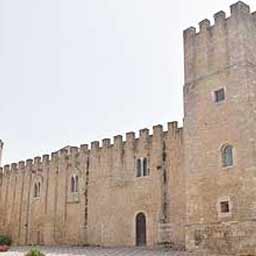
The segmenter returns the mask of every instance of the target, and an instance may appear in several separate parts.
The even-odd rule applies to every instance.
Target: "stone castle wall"
[[[151,136],[148,129],[141,130],[139,138],[136,138],[134,133],[127,133],[125,142],[121,136],[114,137],[114,143],[110,144],[110,139],[103,139],[101,148],[98,142],[92,142],[90,150],[86,144],[79,147],[65,148],[51,155],[51,160],[48,155],[16,164],[4,166],[0,176],[0,231],[11,236],[16,244],[82,244],[113,246],[121,245],[134,246],[136,241],[135,228],[135,222],[136,214],[142,212],[146,215],[147,227],[147,245],[152,246],[170,241],[180,247],[184,246],[184,229],[182,225],[185,215],[185,191],[183,167],[183,130],[177,127],[177,122],[168,123],[168,131],[164,131],[162,126],[155,126]],[[143,157],[148,160],[149,177],[136,177],[136,160]],[[79,190],[76,194],[71,192],[71,178],[76,174],[79,179]],[[40,182],[41,186],[40,197],[34,197],[34,185]]]
[[[140,130],[138,139],[133,132],[126,134],[126,141],[120,136],[114,137],[112,145],[110,139],[104,139],[100,148],[99,142],[92,142],[90,149],[84,144],[80,148],[67,147],[49,156],[5,166],[0,172],[0,232],[10,235],[16,244],[85,244],[107,246],[136,246],[136,215],[142,212],[146,217],[146,228],[147,246],[168,245],[176,247],[185,247],[189,250],[203,250],[223,254],[256,255],[256,110],[256,13],[251,13],[248,5],[240,1],[231,6],[231,14],[228,18],[223,11],[214,14],[214,26],[207,19],[199,23],[199,33],[192,27],[184,31],[185,80],[184,91],[184,128],[178,128],[176,122],[169,123],[166,132],[161,125],[153,127],[153,133],[149,134],[149,129]],[[148,159],[147,176],[137,177],[137,159]],[[232,165],[223,166],[223,148],[228,145],[232,148]],[[71,177],[78,177],[79,183],[78,192],[71,192]],[[34,197],[34,185],[41,183],[41,197]],[[221,101],[216,101],[216,93],[221,89],[224,96]]]

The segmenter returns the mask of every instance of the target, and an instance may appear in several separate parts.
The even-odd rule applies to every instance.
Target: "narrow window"
[[[195,246],[199,246],[200,245],[202,241],[202,236],[203,238],[201,230],[195,230],[194,237]]]
[[[137,177],[141,177],[142,175],[141,170],[142,172],[141,167],[141,159],[137,159]]]
[[[41,189],[41,185],[39,181],[37,187],[38,187],[37,192],[37,197],[40,197]]]
[[[229,145],[227,145],[223,147],[222,152],[222,161],[223,167],[226,167],[233,166],[233,146]]]
[[[78,177],[76,174],[75,181],[75,192],[78,192],[79,187],[78,183],[79,185],[78,181]]]
[[[222,89],[218,90],[217,89],[214,93],[215,98],[215,102],[220,102],[225,100],[225,91],[223,87]]]
[[[36,183],[34,185],[34,197],[36,198],[40,197],[40,194],[41,186],[40,182]]]
[[[143,160],[143,176],[148,176],[148,171],[147,164],[147,160],[145,157]]]
[[[230,212],[229,201],[223,201],[219,203],[221,204],[220,205],[221,213],[229,213]]]
[[[36,199],[38,192],[38,188],[36,182],[34,185],[34,196]]]
[[[71,178],[71,191],[72,193],[75,192],[75,179],[73,175]]]

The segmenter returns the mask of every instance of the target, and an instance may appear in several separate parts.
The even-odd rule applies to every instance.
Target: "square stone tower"
[[[184,108],[185,112],[184,121],[185,161],[186,185],[186,200],[187,204],[186,217],[186,249],[203,249],[225,254],[232,253],[241,253],[256,255],[256,144],[256,13],[251,13],[249,6],[241,1],[231,6],[231,16],[227,18],[223,11],[214,14],[215,25],[211,25],[207,19],[199,23],[200,31],[198,32],[192,27],[184,31],[185,71],[184,100]]]

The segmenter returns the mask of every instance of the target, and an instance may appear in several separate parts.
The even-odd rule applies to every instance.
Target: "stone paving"
[[[80,255],[89,256],[115,256],[113,255],[120,256],[138,256],[136,255],[143,256],[185,256],[192,255],[187,253],[164,249],[159,250],[155,250],[142,248],[102,248],[80,247],[36,247],[41,250],[48,256],[65,256],[72,255],[76,256]],[[32,247],[12,247],[8,252],[4,253],[0,253],[0,256],[22,256]]]

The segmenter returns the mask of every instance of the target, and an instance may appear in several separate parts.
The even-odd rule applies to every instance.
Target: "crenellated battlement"
[[[22,170],[20,169],[25,169],[25,162],[23,161],[19,161],[18,165],[18,169],[19,169]]]
[[[218,12],[213,15],[214,19],[214,24],[211,24],[210,20],[208,19],[207,18],[199,22],[199,30],[192,26],[184,30],[184,37],[187,38],[193,36],[197,36],[204,32],[208,32],[216,26],[221,25],[223,26],[227,24],[225,23],[231,19],[239,19],[247,16],[248,17],[252,16],[251,17],[255,18],[256,12],[250,12],[250,6],[241,1],[238,2],[230,6],[231,15],[228,17],[226,17],[226,13],[222,10]]]
[[[199,79],[203,79],[209,75],[213,74],[227,67],[247,62],[256,63],[256,55],[253,50],[256,46],[256,40],[254,36],[256,29],[256,16],[255,12],[251,13],[248,5],[240,1],[230,6],[231,15],[228,18],[223,10],[218,12],[214,15],[214,24],[211,24],[210,20],[206,19],[199,22],[199,31],[194,27],[190,27],[184,31],[185,72],[185,85],[190,83]]]
[[[113,144],[110,138],[106,138],[101,141],[102,142],[96,141],[91,142],[90,148],[88,144],[83,144],[79,147],[69,146],[63,148],[58,151],[50,153],[51,155],[46,154],[42,156],[37,156],[32,159],[28,159],[25,161],[20,161],[17,163],[8,164],[3,167],[3,174],[8,175],[13,171],[22,170],[26,169],[27,171],[31,170],[31,171],[39,169],[43,166],[50,166],[51,163],[55,163],[62,159],[66,160],[71,159],[80,154],[87,154],[92,155],[103,150],[113,150],[111,149],[119,150],[123,149],[125,145],[134,145],[139,142],[146,143],[150,138],[155,137],[162,137],[166,135],[177,137],[175,136],[183,137],[181,132],[182,128],[178,128],[178,122],[169,122],[167,126],[169,128],[165,131],[162,125],[157,125],[152,127],[152,135],[147,127],[146,128],[139,130],[139,136],[136,137],[136,132],[127,132],[125,141],[122,135],[117,135],[113,137]]]

